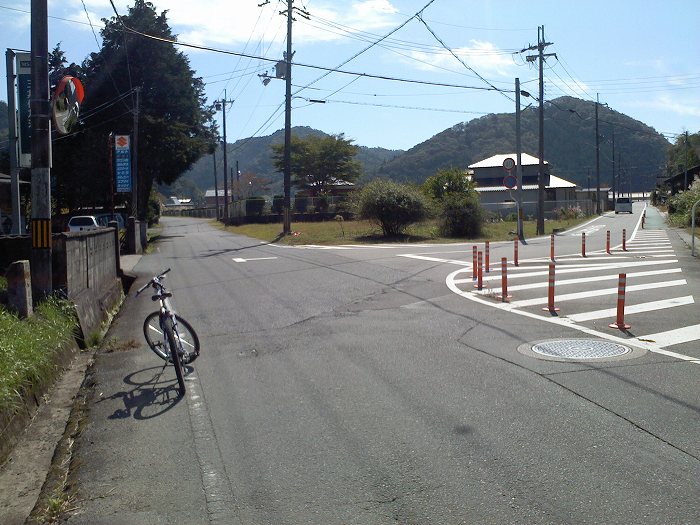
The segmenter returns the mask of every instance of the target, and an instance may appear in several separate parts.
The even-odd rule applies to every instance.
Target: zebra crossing
[[[666,230],[637,230],[633,239],[627,242],[625,252],[620,246],[608,253],[604,250],[589,253],[555,257],[554,303],[558,312],[541,307],[549,305],[549,258],[522,259],[517,267],[511,264],[507,267],[507,294],[512,296],[507,303],[499,299],[503,294],[501,268],[492,268],[483,278],[482,290],[476,289],[471,266],[458,269],[447,277],[446,284],[453,292],[480,303],[537,319],[569,326],[590,334],[594,333],[612,339],[619,339],[656,352],[677,357],[700,364],[700,323],[681,327],[676,319],[697,319],[695,299],[677,258]],[[620,273],[626,273],[625,322],[633,326],[627,333],[612,330],[607,326],[616,318],[617,282]]]

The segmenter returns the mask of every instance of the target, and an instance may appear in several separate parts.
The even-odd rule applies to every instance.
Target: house
[[[483,207],[492,212],[502,216],[516,213],[517,185],[512,189],[507,189],[505,178],[509,175],[516,176],[516,171],[514,167],[509,173],[504,167],[504,161],[509,158],[516,160],[516,153],[495,155],[468,166],[468,171],[476,185],[476,189],[480,196],[480,201]],[[554,218],[556,209],[576,206],[576,184],[551,174],[549,163],[544,161],[544,216]],[[521,156],[523,186],[522,190],[523,212],[525,216],[537,216],[539,159],[524,152]]]
[[[218,189],[218,191],[214,189],[207,189],[205,192],[205,203],[206,207],[215,207],[217,204],[217,192],[218,194],[218,205],[223,206],[225,201],[223,189]],[[232,201],[233,193],[232,189],[228,189],[229,203]]]

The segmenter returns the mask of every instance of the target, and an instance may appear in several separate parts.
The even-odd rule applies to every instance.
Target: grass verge
[[[52,380],[55,370],[54,353],[73,344],[77,322],[73,306],[67,301],[52,297],[39,304],[35,311],[35,315],[28,319],[22,320],[0,304],[0,414],[11,414],[22,405],[23,396],[37,387]]]
[[[421,242],[444,243],[511,240],[517,230],[516,221],[505,221],[484,224],[482,236],[470,239],[462,238],[445,238],[440,236],[437,221],[431,220],[413,225],[406,229],[405,234],[392,238],[382,237],[381,228],[369,221],[356,220],[358,221],[332,221],[292,223],[292,235],[284,237],[281,234],[282,225],[278,223],[268,224],[252,224],[225,227],[226,231],[239,234],[269,242],[291,245],[314,244],[323,245],[346,244],[359,244],[385,242]],[[589,219],[585,219],[552,220],[545,222],[545,234],[549,235],[556,229],[566,230]],[[536,227],[535,221],[524,221],[525,238],[535,237]]]

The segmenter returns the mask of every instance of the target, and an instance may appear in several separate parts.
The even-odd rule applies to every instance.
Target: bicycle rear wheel
[[[173,330],[172,319],[167,318],[164,323],[164,328],[169,346],[170,346],[172,360],[175,370],[179,387],[179,392],[181,396],[185,396],[186,389],[184,379],[182,359],[178,342]]]
[[[182,343],[182,350],[184,351],[183,360],[184,364],[192,363],[199,356],[200,350],[200,342],[197,334],[188,321],[175,314],[176,322],[176,336]],[[167,348],[164,348],[164,335],[160,326],[159,312],[155,311],[148,315],[144,321],[143,330],[144,336],[149,347],[157,356],[164,360],[169,360],[170,354]]]

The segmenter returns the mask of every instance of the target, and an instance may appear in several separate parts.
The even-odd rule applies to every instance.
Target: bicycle
[[[173,311],[170,299],[174,295],[167,290],[162,282],[166,274],[172,269],[168,268],[160,274],[154,277],[136,292],[137,296],[150,286],[157,292],[152,296],[152,301],[159,301],[160,307],[158,311],[153,312],[146,317],[143,326],[144,336],[149,347],[155,354],[166,362],[165,366],[170,362],[174,365],[181,397],[186,393],[183,370],[184,366],[192,362],[199,356],[200,350],[199,339],[195,331],[187,321]]]

